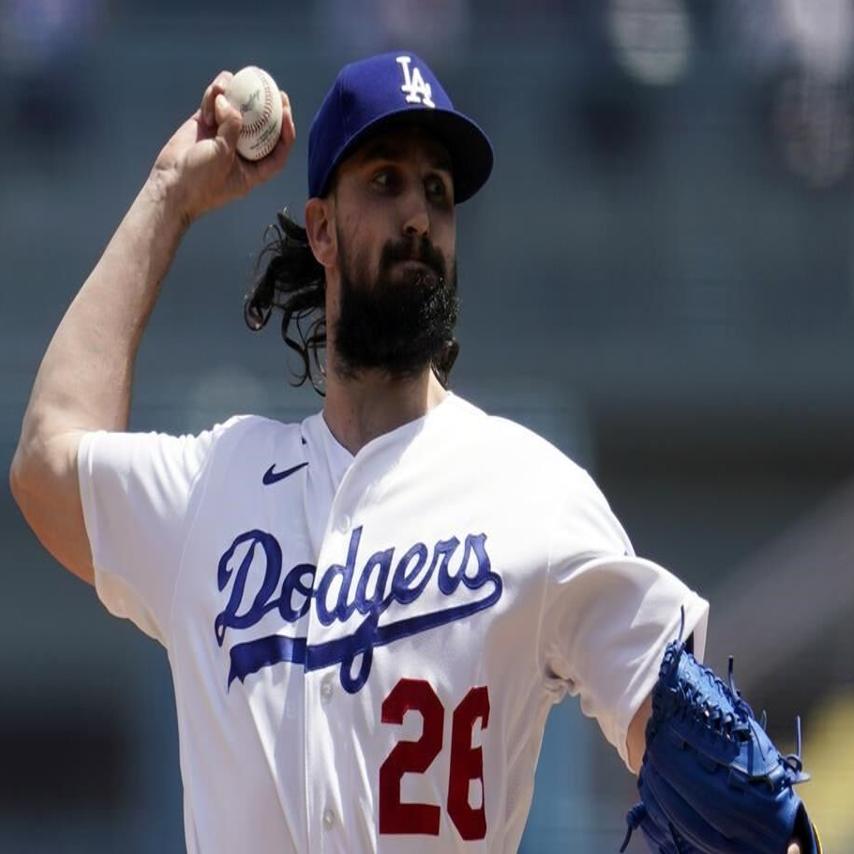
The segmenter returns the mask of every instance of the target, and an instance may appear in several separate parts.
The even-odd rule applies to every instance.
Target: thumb
[[[231,105],[223,94],[218,94],[215,100],[215,118],[217,126],[217,139],[224,142],[229,151],[235,151],[242,126],[242,115],[236,108]]]

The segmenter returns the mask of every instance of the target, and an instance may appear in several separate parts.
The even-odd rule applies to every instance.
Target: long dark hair
[[[244,319],[251,331],[260,331],[268,323],[274,307],[282,310],[281,334],[285,344],[300,357],[299,367],[294,370],[293,386],[302,386],[307,380],[320,395],[324,395],[325,368],[320,357],[327,340],[325,309],[325,271],[312,252],[305,229],[293,220],[285,209],[276,214],[277,222],[267,227],[264,236],[265,243],[256,262],[256,278],[244,301]],[[449,375],[459,352],[459,343],[452,337],[433,361],[432,367],[441,384],[447,388]]]
[[[325,271],[313,255],[305,229],[292,220],[285,209],[277,213],[277,224],[272,224],[265,230],[265,244],[256,262],[256,281],[244,299],[244,319],[251,331],[260,331],[269,320],[274,307],[282,310],[281,334],[284,341],[300,358],[300,366],[294,370],[293,386],[302,386],[307,380],[319,394],[323,395],[324,371],[320,356],[326,342],[325,297]]]

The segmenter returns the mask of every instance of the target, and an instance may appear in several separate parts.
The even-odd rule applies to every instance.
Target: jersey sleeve
[[[604,734],[628,766],[627,735],[630,722],[656,682],[665,647],[679,635],[683,607],[685,615],[684,637],[694,634],[694,655],[701,661],[704,650],[709,605],[672,574],[654,562],[636,557],[626,534],[593,481],[583,473],[559,509],[553,530],[543,610],[540,645],[544,677],[558,700],[566,693],[579,696],[583,714],[595,718]]]
[[[83,435],[78,452],[78,474],[85,524],[94,566],[96,592],[106,608],[116,616],[130,619],[147,634],[168,646],[168,619],[184,541],[192,518],[195,493],[217,438],[227,424],[194,436],[174,436],[156,433],[91,432]]]

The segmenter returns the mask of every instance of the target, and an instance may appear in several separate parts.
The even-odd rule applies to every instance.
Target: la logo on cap
[[[418,67],[414,65],[410,70],[411,57],[406,55],[396,57],[396,61],[401,67],[404,78],[404,83],[401,87],[401,91],[406,94],[406,103],[419,103],[427,107],[435,108],[435,104],[432,100],[432,89],[430,84],[425,81]]]
[[[493,150],[486,135],[474,121],[456,109],[439,80],[424,59],[404,48],[398,49],[348,64],[340,71],[318,110],[309,132],[308,185],[310,198],[322,198],[328,193],[337,167],[367,135],[378,132],[388,122],[398,122],[403,119],[422,124],[446,149],[453,164],[454,203],[458,204],[470,198],[486,181],[493,166]]]

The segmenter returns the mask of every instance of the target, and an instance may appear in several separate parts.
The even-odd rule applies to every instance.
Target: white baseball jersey
[[[79,450],[80,486],[100,597],[111,613],[129,618],[166,647],[173,675],[178,715],[187,850],[193,854],[316,852],[516,852],[531,802],[535,769],[548,709],[567,694],[575,694],[625,761],[627,726],[655,682],[664,646],[678,634],[682,606],[699,656],[704,646],[708,604],[658,565],[637,556],[592,478],[547,442],[510,421],[488,416],[452,393],[425,416],[374,439],[353,456],[336,441],[319,413],[296,425],[242,415],[195,437],[94,432],[85,436]]]

